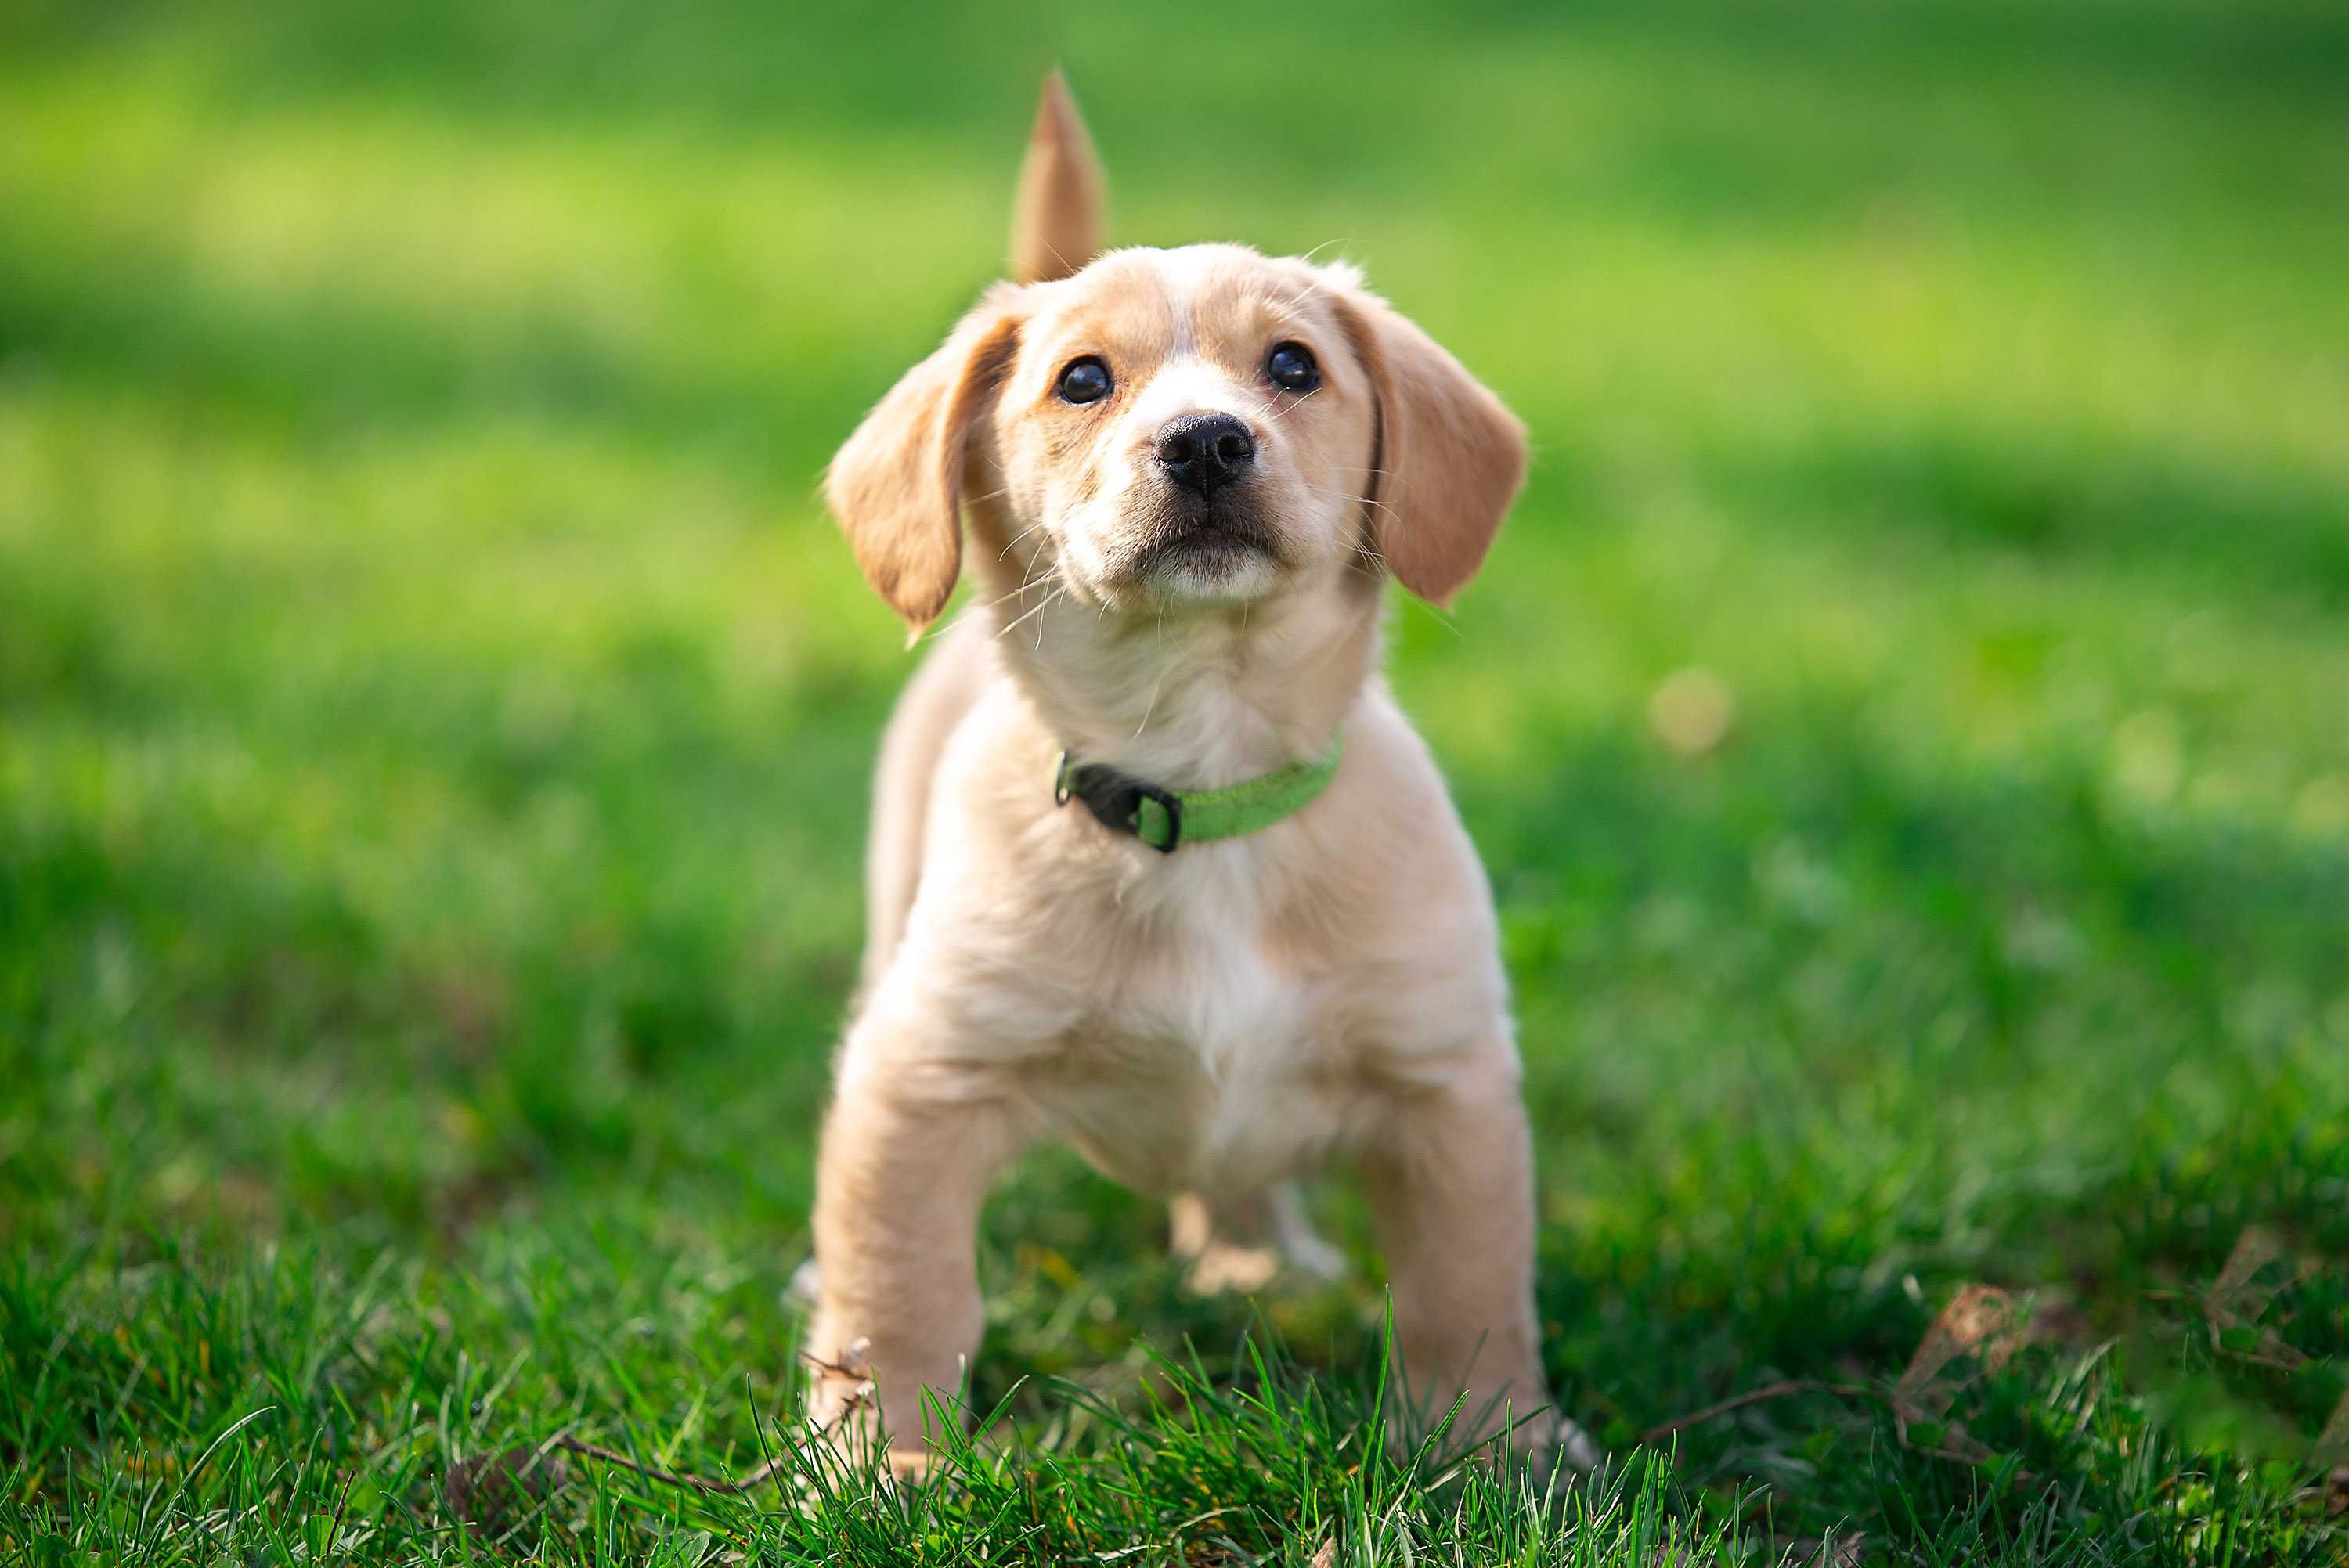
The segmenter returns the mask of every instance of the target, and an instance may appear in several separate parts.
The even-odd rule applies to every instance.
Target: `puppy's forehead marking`
[[[1160,265],[1168,284],[1179,336],[1185,347],[1206,347],[1216,338],[1263,334],[1294,326],[1319,316],[1316,284],[1309,274],[1299,275],[1292,268],[1238,246],[1205,245],[1161,253]]]
[[[1317,319],[1315,281],[1241,245],[1202,244],[1167,250],[1139,248],[1112,253],[1070,281],[1083,291],[1066,307],[1068,318],[1104,335],[1158,335],[1156,348],[1168,360],[1214,351],[1225,338],[1257,334]]]
[[[1198,304],[1210,285],[1217,263],[1226,259],[1216,247],[1193,246],[1154,253],[1154,264],[1166,289],[1174,322],[1173,355],[1181,356],[1196,352]]]

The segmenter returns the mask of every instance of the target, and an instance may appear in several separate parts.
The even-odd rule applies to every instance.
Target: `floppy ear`
[[[864,419],[833,459],[826,474],[825,498],[846,534],[860,566],[874,589],[917,634],[942,611],[957,583],[961,557],[960,506],[972,428],[985,410],[1017,347],[1019,319],[1009,307],[1012,290],[1003,286],[962,321],[941,347],[909,371]]]
[[[1523,480],[1527,444],[1522,424],[1445,349],[1378,296],[1360,288],[1347,268],[1337,272],[1338,301],[1358,356],[1370,373],[1376,401],[1377,433],[1368,493],[1377,547],[1400,582],[1423,599],[1444,604],[1475,575]]]

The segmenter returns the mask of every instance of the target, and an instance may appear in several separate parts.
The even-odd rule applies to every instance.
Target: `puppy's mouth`
[[[1129,582],[1176,573],[1215,579],[1227,577],[1253,561],[1278,566],[1284,562],[1278,541],[1252,505],[1218,496],[1204,500],[1186,497],[1155,506],[1148,523],[1149,531],[1123,562],[1120,575]]]

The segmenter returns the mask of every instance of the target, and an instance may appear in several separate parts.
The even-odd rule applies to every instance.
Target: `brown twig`
[[[686,1472],[671,1472],[649,1466],[616,1451],[567,1435],[559,1435],[545,1447],[615,1465],[660,1483],[697,1491],[708,1495],[740,1496],[765,1484],[788,1467],[790,1455],[777,1455],[740,1479],[729,1480]],[[852,1409],[869,1398],[873,1384],[862,1340],[850,1346],[838,1364],[802,1350],[798,1358],[818,1376],[857,1379],[858,1387],[847,1396],[846,1406]]]
[[[1793,1379],[1765,1385],[1676,1418],[1642,1431],[1636,1439],[1640,1445],[1651,1444],[1676,1432],[1748,1407],[1802,1393],[1825,1393],[1845,1398],[1884,1398],[1879,1390],[1865,1386],[1802,1379]]]
[[[1959,1434],[1960,1445],[1946,1442],[1922,1443],[1913,1440],[1909,1429],[1912,1411],[1896,1395],[1874,1387],[1803,1379],[1791,1379],[1765,1385],[1661,1423],[1639,1434],[1635,1440],[1641,1445],[1651,1444],[1676,1432],[1742,1408],[1791,1396],[1806,1393],[1832,1394],[1841,1398],[1871,1399],[1885,1405],[1894,1417],[1898,1439],[1902,1447],[1927,1457],[1975,1467],[1990,1464],[1997,1459],[1995,1452]],[[2014,1480],[2028,1484],[2036,1479],[2020,1467],[2013,1473]]]
[[[721,1480],[691,1473],[668,1472],[640,1462],[611,1449],[567,1436],[554,1439],[551,1448],[615,1465],[666,1485],[694,1490],[709,1495],[741,1495],[762,1486],[787,1467],[788,1455],[771,1459],[740,1480]]]

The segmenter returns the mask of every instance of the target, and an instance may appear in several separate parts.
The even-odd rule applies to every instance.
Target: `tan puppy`
[[[1528,1131],[1487,882],[1432,759],[1378,675],[1383,577],[1440,603],[1474,575],[1521,481],[1526,449],[1519,423],[1446,352],[1363,286],[1358,272],[1220,245],[1095,253],[1100,186],[1081,125],[1055,78],[1029,154],[1013,248],[1023,284],[999,285],[871,413],[832,465],[827,494],[872,584],[917,633],[943,611],[968,557],[979,601],[940,641],[900,702],[882,751],[869,867],[870,929],[860,1010],[843,1048],[821,1153],[812,1352],[824,1362],[810,1412],[845,1454],[865,1451],[879,1420],[901,1473],[925,1464],[925,1417],[956,1396],[982,1327],[973,1231],[989,1180],[1031,1140],[1058,1136],[1121,1182],[1175,1197],[1176,1236],[1202,1284],[1260,1283],[1276,1245],[1312,1267],[1330,1264],[1285,1183],[1334,1155],[1350,1158],[1370,1187],[1389,1264],[1400,1351],[1413,1396],[1440,1412],[1464,1392],[1468,1421],[1489,1433],[1508,1411],[1518,1447],[1588,1466],[1597,1456],[1581,1431],[1549,1411],[1532,1303],[1533,1184]],[[1162,851],[1055,798],[1062,754],[1179,791],[1216,791],[1330,752],[1343,756],[1328,788],[1289,816],[1241,836]]]

